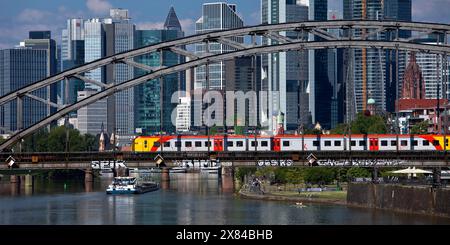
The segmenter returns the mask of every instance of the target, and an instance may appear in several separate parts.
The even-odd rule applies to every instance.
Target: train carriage
[[[261,136],[256,136],[256,151],[288,151],[292,152],[299,151],[395,151],[440,151],[444,149],[444,136],[440,135],[399,135],[377,134],[371,134],[367,135],[293,135]],[[241,152],[255,150],[255,137],[250,135],[209,136],[209,142],[207,136],[186,136],[140,136],[135,139],[133,143],[133,151],[138,152],[158,152],[162,150],[170,152],[181,151],[185,151],[204,152],[209,151],[213,152],[232,151]],[[450,136],[446,140],[446,148],[450,151],[449,140]]]

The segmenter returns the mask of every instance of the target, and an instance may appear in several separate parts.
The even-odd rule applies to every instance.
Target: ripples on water
[[[221,225],[245,224],[254,225],[309,224],[438,224],[450,224],[450,219],[432,217],[416,215],[409,215],[390,212],[330,205],[309,205],[301,209],[292,203],[251,200],[238,198],[233,193],[232,180],[225,178],[219,178],[215,175],[191,174],[171,174],[171,182],[158,191],[139,195],[110,196],[105,194],[104,190],[111,180],[105,179],[95,182],[93,186],[86,187],[83,182],[69,182],[36,180],[34,188],[12,185],[7,182],[0,182],[0,224],[142,224]]]

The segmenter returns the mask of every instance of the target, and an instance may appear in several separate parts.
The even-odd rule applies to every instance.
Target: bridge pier
[[[33,187],[34,185],[34,176],[28,174],[26,175],[25,175],[24,179],[24,183],[26,187]]]
[[[169,168],[164,167],[163,169],[162,167],[161,181],[164,182],[169,182],[170,180]]]
[[[11,175],[10,178],[10,183],[14,184],[16,183],[20,183],[21,181],[20,176],[16,175]]]
[[[224,176],[234,176],[234,168],[232,167],[222,167],[221,170],[221,175]]]
[[[92,183],[93,181],[93,170],[91,169],[86,169],[85,172],[85,181],[86,185],[88,183]]]

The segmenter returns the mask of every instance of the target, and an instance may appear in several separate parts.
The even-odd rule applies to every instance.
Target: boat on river
[[[149,181],[139,180],[135,177],[115,177],[111,185],[109,185],[106,191],[107,194],[141,194],[143,193],[155,191],[159,189],[159,184],[154,182]]]

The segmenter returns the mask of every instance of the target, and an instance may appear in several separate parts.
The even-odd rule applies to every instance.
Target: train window
[[[170,147],[170,142],[165,142],[164,145],[164,147]]]
[[[413,146],[418,146],[418,141],[417,140],[413,140],[413,142],[412,140]]]
[[[233,147],[234,146],[234,142],[232,141],[227,141],[227,146],[229,147]]]
[[[391,146],[397,146],[397,141],[396,140],[392,140],[391,142]]]
[[[181,143],[182,142],[179,141],[175,142],[175,147],[181,147]]]
[[[210,147],[211,146],[211,142],[207,141],[204,142],[205,144],[204,143],[205,147]]]
[[[326,146],[331,146],[331,141],[325,141],[324,144]]]
[[[252,141],[251,144],[252,147],[255,147],[255,141]]]
[[[147,148],[148,143],[146,139],[144,142],[144,147]]]
[[[341,146],[341,141],[334,141],[334,146]]]
[[[352,140],[351,142],[351,146],[356,146],[356,141]]]
[[[201,147],[202,146],[202,142],[200,141],[196,141],[195,143],[195,147]]]
[[[319,141],[313,141],[313,146],[318,147],[319,145]]]
[[[359,146],[366,146],[366,141],[362,140],[360,141],[359,142]]]
[[[243,147],[244,146],[244,142],[242,141],[237,141],[236,143],[237,147]]]
[[[386,140],[382,140],[381,142],[381,146],[388,146],[388,141]]]
[[[261,146],[263,147],[267,147],[268,146],[268,142],[266,141],[261,141]]]
[[[154,142],[153,146],[156,147],[160,147],[160,142]]]
[[[439,146],[440,144],[438,140],[434,140],[433,143],[434,146]]]
[[[289,147],[290,146],[290,142],[288,141],[283,141],[283,146],[285,147]]]
[[[423,140],[422,143],[423,146],[429,146],[430,142],[426,140]]]
[[[190,141],[186,141],[185,143],[185,147],[192,147],[192,142]]]
[[[408,141],[406,140],[402,140],[401,142],[401,146],[407,146],[408,145]]]

